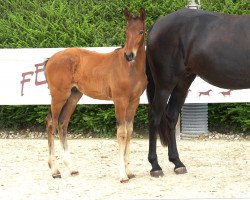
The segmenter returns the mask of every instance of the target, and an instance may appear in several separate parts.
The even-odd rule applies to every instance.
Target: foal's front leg
[[[126,113],[126,120],[127,138],[126,142],[125,157],[125,167],[126,173],[129,178],[133,178],[136,176],[131,172],[130,165],[130,157],[129,159],[130,153],[130,142],[132,137],[133,129],[134,117],[139,104],[139,98],[137,98],[130,102]]]
[[[125,165],[125,158],[126,144],[127,136],[126,123],[125,121],[121,123],[118,122],[117,129],[117,137],[119,148],[119,170],[120,182],[125,183],[123,182],[128,182],[129,179],[126,172]]]
[[[127,135],[126,145],[125,150],[125,170],[127,175],[129,179],[134,178],[135,176],[132,172],[130,168],[130,143],[132,135],[133,129],[133,121],[131,121],[126,123]]]
[[[117,121],[117,137],[119,149],[119,172],[120,182],[125,183],[123,182],[128,182],[129,179],[126,173],[125,166],[125,158],[126,144],[127,138],[126,119],[125,121],[126,118],[127,100],[122,98],[121,98],[114,100],[116,117]]]

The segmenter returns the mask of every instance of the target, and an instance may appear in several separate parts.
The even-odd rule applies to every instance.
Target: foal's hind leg
[[[71,92],[71,94],[67,101],[63,107],[59,117],[59,136],[63,152],[63,157],[65,165],[69,168],[71,176],[80,174],[79,173],[78,170],[76,170],[74,165],[73,165],[68,147],[67,138],[66,139],[67,134],[67,130],[70,118],[74,111],[78,102],[82,96],[82,93],[80,92],[75,88],[73,88]]]
[[[54,131],[52,127],[53,127],[51,111],[49,111],[49,112],[46,119],[46,129],[48,137],[49,155],[49,157],[48,164],[51,169],[53,178],[61,178],[61,175],[58,169],[56,162],[55,152],[54,135]]]
[[[58,118],[62,108],[66,100],[60,100],[54,101],[56,100],[52,98],[51,109],[51,113],[48,114],[47,119],[47,130],[48,138],[49,154],[49,158],[48,162],[50,169],[51,167],[52,177],[55,178],[61,178],[61,175],[58,169],[56,162],[55,152],[54,137],[56,131],[58,127]]]

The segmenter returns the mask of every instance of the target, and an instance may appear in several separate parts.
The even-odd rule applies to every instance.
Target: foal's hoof
[[[162,170],[159,170],[155,171],[150,171],[150,175],[153,177],[158,178],[164,176],[164,174]]]
[[[61,174],[60,173],[58,174],[52,174],[52,177],[55,179],[61,178]]]
[[[186,167],[181,167],[174,169],[174,172],[177,174],[183,174],[187,173],[187,171]]]
[[[129,182],[129,178],[123,178],[119,181],[122,183],[128,183]]]
[[[125,180],[120,180],[121,183],[128,183],[129,181],[129,179]]]
[[[135,178],[135,175],[133,174],[129,174],[128,177],[130,179]]]
[[[73,171],[69,174],[72,176],[78,176],[79,174],[79,172],[77,171]]]

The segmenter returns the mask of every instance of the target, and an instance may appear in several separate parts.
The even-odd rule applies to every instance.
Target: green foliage
[[[51,0],[47,1],[43,0],[7,0],[0,3],[0,48],[29,48],[55,47],[98,46],[118,46],[124,44],[124,29],[125,23],[123,11],[127,6],[133,13],[137,13],[141,7],[145,7],[147,14],[147,26],[151,25],[158,17],[178,9],[182,7],[186,4],[186,0],[167,0],[161,1],[143,0],[134,0],[133,2],[126,0],[87,0],[83,1],[71,0]]]
[[[69,128],[71,131],[78,132],[83,130],[83,132],[90,132],[95,134],[96,133],[102,133],[102,135],[109,136],[114,135],[114,134],[116,130],[116,121],[115,114],[114,105],[78,105],[70,121]],[[135,129],[145,130],[147,128],[148,120],[147,116],[148,106],[146,105],[140,105],[138,109],[137,113],[135,117]]]
[[[48,106],[0,106],[0,128],[3,129],[7,129],[20,130],[30,128],[28,129],[40,130],[44,130],[44,122],[48,112],[49,108]]]
[[[69,126],[69,130],[72,132],[77,132],[90,133],[105,136],[113,136],[115,132],[116,128],[116,121],[115,116],[114,105],[78,105],[70,121]],[[5,129],[20,130],[28,128],[32,130],[44,130],[45,126],[45,121],[49,110],[49,106],[0,106],[0,129]],[[137,114],[135,118],[135,129],[146,129],[148,120],[147,117],[147,105],[140,105]]]
[[[223,13],[234,14],[250,14],[250,1],[248,0],[201,0],[202,9],[207,10],[219,12]]]
[[[86,133],[86,132],[90,132],[96,134],[101,133],[106,136],[114,135],[116,127],[116,123],[114,107],[113,105],[78,105],[70,121],[69,128],[72,131],[78,132],[82,130]]]
[[[217,130],[221,131],[226,132],[230,130],[234,130],[236,132],[241,132],[250,133],[250,103],[229,103],[225,104],[213,104],[209,105],[209,125],[211,130]]]
[[[156,1],[150,0],[83,0],[85,1],[69,0],[0,0],[0,48],[37,48],[68,47],[119,46],[125,43],[124,34],[125,20],[123,15],[123,11],[127,6],[133,13],[137,13],[141,6],[145,8],[147,17],[146,24],[148,29],[157,18],[183,7],[187,4],[187,0],[160,0]],[[98,134],[114,134],[116,125],[114,109],[113,105],[78,105],[70,121],[69,129],[72,131],[92,132]],[[26,128],[44,130],[45,126],[45,119],[50,106],[0,106],[0,128],[22,129]],[[238,131],[249,130],[249,117],[243,114],[249,111],[249,104],[214,104],[209,106],[211,127],[215,124],[219,126],[237,126]],[[250,0],[201,0],[203,9],[226,13],[239,14],[250,14]],[[146,129],[148,120],[147,117],[147,105],[140,105],[135,118],[135,128],[140,129]]]

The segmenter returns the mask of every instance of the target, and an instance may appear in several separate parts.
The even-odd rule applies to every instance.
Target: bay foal
[[[113,100],[115,109],[117,124],[117,136],[119,148],[119,166],[120,182],[126,182],[134,176],[130,170],[129,165],[130,142],[133,129],[133,124],[135,113],[139,104],[140,97],[146,87],[147,82],[147,78],[144,71],[145,61],[145,45],[144,41],[145,25],[145,13],[144,9],[140,9],[140,16],[133,16],[127,9],[123,12],[127,21],[127,26],[125,30],[126,36],[126,42],[124,48],[119,49],[110,53],[103,54],[78,48],[70,48],[59,52],[53,55],[48,61],[46,65],[46,76],[51,95],[51,108],[47,118],[47,128],[49,152],[49,159],[48,164],[52,171],[52,176],[59,179],[61,175],[56,164],[55,150],[54,145],[54,133],[58,130],[61,145],[64,152],[64,163],[69,168],[71,175],[77,175],[78,173],[72,163],[69,151],[66,137],[68,124],[71,116],[74,111],[77,104],[83,94],[96,99],[107,100]]]

